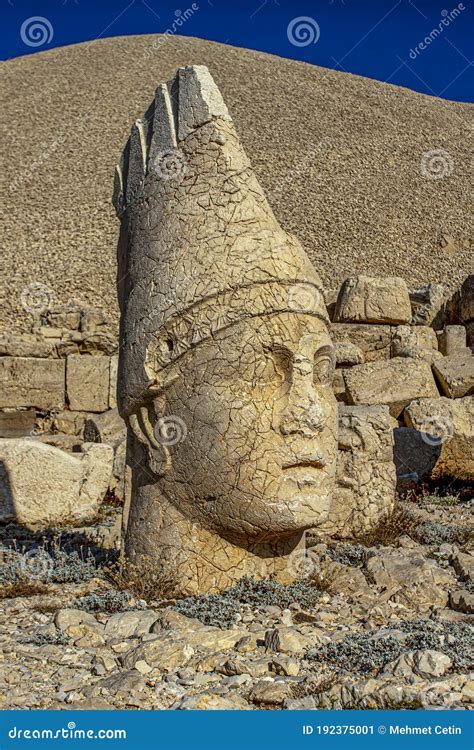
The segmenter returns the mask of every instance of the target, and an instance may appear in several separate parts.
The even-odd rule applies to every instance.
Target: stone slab
[[[46,410],[63,409],[65,401],[65,361],[17,357],[0,357],[0,408],[11,407],[33,407]]]
[[[78,355],[70,355],[67,359],[66,381],[67,385],[67,396],[69,404],[71,410],[76,411],[101,412],[106,411],[109,406],[109,384],[110,358],[106,356]]]

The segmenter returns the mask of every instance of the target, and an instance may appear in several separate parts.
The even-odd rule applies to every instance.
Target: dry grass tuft
[[[115,563],[103,569],[104,577],[119,590],[131,592],[136,598],[148,601],[172,598],[175,593],[174,578],[173,571],[165,572],[156,569],[156,563],[145,557],[140,557],[133,561],[122,557]]]
[[[396,505],[394,509],[390,515],[382,519],[374,529],[359,538],[357,541],[367,547],[371,547],[379,545],[386,546],[393,545],[401,536],[406,535],[413,537],[416,526],[420,523],[416,515],[400,505]]]
[[[39,581],[29,580],[25,578],[12,582],[7,583],[0,585],[0,599],[10,599],[20,597],[28,597],[40,594],[44,594],[49,592],[49,587],[45,584]]]

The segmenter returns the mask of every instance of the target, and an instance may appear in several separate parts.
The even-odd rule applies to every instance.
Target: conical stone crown
[[[203,66],[180,68],[173,80],[158,87],[154,100],[142,119],[135,122],[116,171],[114,205],[122,223],[118,254],[118,287],[121,310],[121,359],[119,371],[119,403],[123,414],[131,413],[150,391],[159,387],[166,367],[191,347],[243,318],[292,311],[315,315],[327,322],[321,282],[300,243],[279,226],[241,144],[223,99],[207,68]]]

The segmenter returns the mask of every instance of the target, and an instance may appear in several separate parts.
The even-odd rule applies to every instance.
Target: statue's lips
[[[282,468],[284,475],[286,475],[287,479],[292,480],[298,483],[298,485],[309,485],[321,482],[321,474],[327,463],[320,457],[313,459],[306,459],[299,461],[293,461],[290,463],[283,463]]]
[[[322,469],[326,467],[326,462],[322,456],[319,455],[313,458],[306,457],[299,460],[294,459],[290,461],[282,463],[282,470],[297,468],[305,469],[310,468]]]

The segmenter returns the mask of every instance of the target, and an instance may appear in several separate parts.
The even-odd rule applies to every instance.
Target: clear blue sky
[[[405,86],[420,92],[460,101],[473,101],[474,83],[474,67],[472,61],[474,29],[474,0],[362,0],[233,0],[196,0],[194,7],[198,7],[177,30],[178,34],[194,36],[260,50]],[[193,5],[191,0],[15,0],[2,0],[2,59],[31,54],[51,48],[104,37],[164,32]],[[28,30],[28,18],[42,16],[41,28]]]

